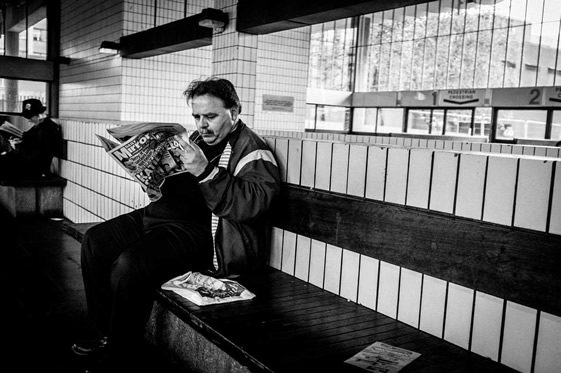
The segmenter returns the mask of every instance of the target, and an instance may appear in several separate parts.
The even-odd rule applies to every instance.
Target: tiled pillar
[[[213,35],[212,74],[230,80],[236,88],[242,104],[242,118],[250,127],[254,127],[255,101],[256,75],[258,37],[259,36],[236,32],[237,4],[238,0],[215,0],[215,7],[229,14],[229,23],[224,31]]]

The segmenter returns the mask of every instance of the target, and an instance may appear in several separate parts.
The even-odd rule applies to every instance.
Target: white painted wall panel
[[[537,310],[508,301],[506,308],[501,359],[501,363],[524,373],[531,373],[532,355],[536,322]]]
[[[407,182],[408,165],[409,155],[409,150],[400,148],[389,148],[388,151],[387,172],[387,176],[385,190],[385,201],[400,204],[405,204],[405,198]]]
[[[418,272],[403,268],[401,270],[401,276],[399,300],[398,315],[398,320],[417,328],[419,323],[420,302],[421,294],[422,274]]]
[[[473,304],[474,291],[465,287],[451,283],[450,282],[448,291],[447,308],[444,335],[444,339],[465,349],[469,349],[469,342],[471,327],[471,319]]]
[[[386,262],[381,261],[380,266],[379,287],[377,311],[393,318],[397,318],[397,305],[399,286],[400,267]]]
[[[555,161],[555,177],[553,189],[552,194],[552,201],[550,217],[549,232],[556,234],[561,234],[561,161]]]
[[[409,173],[407,185],[407,205],[422,208],[428,208],[431,173],[433,151],[429,149],[410,149],[409,169]]]
[[[491,222],[510,226],[512,221],[517,165],[517,159],[513,157],[494,157],[489,157],[487,174],[486,189],[484,201],[484,207],[483,220]]]
[[[475,219],[481,219],[482,215],[483,200],[485,180],[487,157],[479,154],[462,154],[459,163],[459,168],[457,192],[455,214],[459,216]]]
[[[365,194],[366,198],[377,200],[383,200],[386,178],[386,168],[387,148],[376,146],[370,146],[368,150],[368,158],[366,178],[366,190]]]
[[[317,147],[316,172],[315,187],[319,189],[326,190],[330,190],[331,172],[332,148],[332,144],[329,142],[318,142]]]
[[[295,277],[308,282],[310,260],[311,240],[310,238],[301,235],[297,235],[296,252]]]
[[[456,188],[456,179],[459,154],[457,153],[443,152],[435,152],[434,157],[432,181],[431,182],[431,191],[429,209],[449,213],[453,213]]]
[[[314,187],[315,176],[316,168],[316,141],[303,141],[302,152],[302,161],[301,184],[303,186],[310,187]]]
[[[302,141],[298,139],[289,139],[288,152],[287,175],[287,182],[292,184],[299,185],[300,183],[300,174],[302,158]]]
[[[351,301],[356,302],[357,300],[357,296],[359,273],[359,266],[360,256],[358,253],[347,250],[343,250],[342,266],[341,277],[341,284],[340,295],[344,298]]]
[[[361,255],[360,264],[359,286],[358,291],[358,303],[374,310],[376,309],[377,293],[378,278],[379,264],[379,260],[367,256]]]
[[[347,184],[349,161],[349,144],[335,143],[333,145],[332,169],[331,178],[331,186],[330,190],[334,192],[342,193],[346,193],[347,189]]]
[[[328,244],[327,246],[326,253],[324,287],[324,289],[333,293],[339,294],[340,288],[341,263],[342,253],[342,249],[338,247]]]
[[[561,317],[543,312],[540,315],[539,330],[537,343],[536,354],[534,369],[534,373],[540,373],[561,372]]]
[[[310,261],[309,282],[319,287],[323,288],[324,284],[325,258],[326,260],[326,244],[320,241],[312,240],[311,243],[311,256]]]
[[[288,153],[288,139],[284,138],[277,138],[275,145],[275,154],[278,166],[282,181],[286,181],[287,177]]]
[[[284,232],[281,228],[273,227],[272,232],[272,236],[271,251],[269,261],[270,266],[276,269],[281,269],[282,261],[282,254],[283,238]]]
[[[367,147],[363,145],[350,145],[349,156],[349,168],[348,177],[347,194],[360,197],[364,197],[365,193],[366,164],[367,158]]]
[[[292,232],[288,231],[284,231],[282,258],[282,263],[281,270],[291,275],[294,275],[296,254],[296,234]]]
[[[492,360],[497,361],[499,352],[500,342],[503,307],[503,300],[494,296],[476,291],[474,311],[474,317],[472,331],[472,351],[482,356],[491,358]]]
[[[542,231],[546,232],[547,224],[547,219],[553,162],[534,159],[521,159],[519,165],[518,185],[517,189],[514,216],[514,226]]]
[[[421,303],[421,315],[419,328],[424,331],[437,337],[442,338],[446,291],[446,282],[444,281],[430,276],[424,275],[423,282],[423,291]]]

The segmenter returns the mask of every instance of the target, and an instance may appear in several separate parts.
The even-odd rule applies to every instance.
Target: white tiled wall
[[[122,1],[118,0],[100,1],[102,0],[80,1],[61,0],[61,56],[71,58],[71,63],[67,65],[61,65],[60,80],[59,116],[67,118],[83,118],[109,120],[120,120],[121,84],[121,66],[119,57],[109,57],[99,54],[98,49],[102,40],[117,40],[121,36],[124,13]]]
[[[306,103],[309,49],[310,27],[301,28],[258,36],[255,95],[255,113],[254,128],[293,130],[300,131],[304,130]],[[263,95],[283,96],[294,100],[294,106],[291,112],[273,111],[263,108]]]
[[[61,65],[60,82],[60,97],[59,118],[79,118],[87,120],[108,120],[178,122],[189,126],[193,125],[188,107],[182,94],[189,82],[195,79],[210,76],[212,49],[207,47],[142,59],[128,59],[117,56],[100,54],[98,49],[102,41],[118,41],[119,37],[183,18],[185,2],[180,0],[158,2],[156,18],[154,23],[154,0],[135,1],[63,0],[61,4],[61,54],[72,59],[70,65]],[[213,4],[213,0],[188,1],[186,15],[190,16]]]

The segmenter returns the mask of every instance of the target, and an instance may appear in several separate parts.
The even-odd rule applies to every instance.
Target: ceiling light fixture
[[[99,52],[103,54],[110,54],[114,55],[119,54],[120,46],[120,44],[115,42],[109,41],[102,41],[102,42],[99,48]]]
[[[199,15],[199,20],[198,25],[202,27],[206,27],[211,28],[216,32],[223,32],[228,23],[228,14],[223,12],[220,10],[212,8],[204,8]]]

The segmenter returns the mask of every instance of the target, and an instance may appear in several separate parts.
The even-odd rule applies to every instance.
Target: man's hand
[[[182,146],[185,150],[179,149],[181,148],[174,149],[174,155],[180,158],[181,162],[182,162],[181,169],[189,172],[195,176],[201,175],[204,171],[208,164],[208,161],[202,150],[193,142],[189,138],[184,138],[180,135],[173,136]]]
[[[14,137],[10,137],[8,141],[9,141],[11,147],[15,150],[17,146],[18,145],[22,142],[21,138]]]

